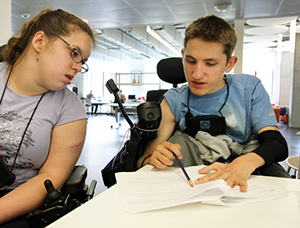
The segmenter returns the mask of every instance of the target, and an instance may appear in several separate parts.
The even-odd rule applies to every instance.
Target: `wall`
[[[272,86],[278,84],[276,81],[278,76],[279,78],[279,73],[275,72],[279,70],[276,63],[276,54],[278,54],[270,49],[251,50],[245,50],[243,57],[243,73],[257,76],[262,82],[264,86],[270,97],[270,101],[273,103],[279,103],[279,95],[278,97],[279,92],[277,86]]]
[[[0,15],[0,26],[1,30],[0,37],[0,46],[1,46],[6,43],[11,36],[11,0],[1,0]]]
[[[292,88],[292,82],[293,68],[293,64],[290,64],[293,62],[294,54],[289,52],[286,52],[282,53],[281,73],[280,80],[280,85],[279,104],[281,106],[289,106],[290,104],[290,100]]]

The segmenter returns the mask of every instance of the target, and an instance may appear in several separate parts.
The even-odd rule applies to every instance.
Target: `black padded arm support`
[[[283,160],[287,158],[288,154],[288,148],[287,143],[285,139],[279,131],[272,130],[268,130],[263,132],[258,135],[258,140],[260,145],[254,152],[260,156],[264,159],[266,163],[263,167],[264,168],[268,167],[272,164]]]

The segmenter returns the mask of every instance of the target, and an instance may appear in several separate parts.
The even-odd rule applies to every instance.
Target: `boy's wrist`
[[[148,163],[146,163],[147,159],[148,159],[153,155],[150,154],[149,154],[145,155],[145,156],[140,158],[137,165],[138,168],[142,168],[142,167]]]

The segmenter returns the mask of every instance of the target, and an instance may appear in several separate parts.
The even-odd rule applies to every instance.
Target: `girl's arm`
[[[82,150],[84,144],[86,132],[86,119],[82,119],[55,127],[52,132],[50,146],[48,156],[45,162],[40,169],[38,175],[26,182],[1,198],[0,199],[0,224],[33,211],[42,206],[45,200],[46,193],[47,193],[43,182],[48,179],[52,181],[53,185],[56,189],[61,189],[64,183],[69,176],[77,162]]]

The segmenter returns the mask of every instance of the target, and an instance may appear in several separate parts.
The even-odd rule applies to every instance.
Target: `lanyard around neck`
[[[229,93],[229,87],[226,77],[224,77],[223,80],[224,80],[227,87],[227,92],[225,100],[221,107],[218,111],[223,118],[222,112],[221,114],[221,111],[225,105],[228,99]],[[189,87],[188,94],[188,99],[187,101],[188,111],[186,115],[188,116],[190,113],[189,105],[190,93],[191,91]]]
[[[18,155],[24,138],[26,134],[26,132],[31,122],[36,111],[38,106],[40,103],[42,99],[46,93],[44,93],[39,99],[34,109],[26,126],[24,131],[16,153],[13,164],[12,163],[11,172],[13,169]],[[7,88],[8,82],[11,75],[12,70],[13,66],[13,64],[12,64],[8,77],[6,81],[6,83],[2,93],[0,101],[0,105],[1,105],[5,92]]]

